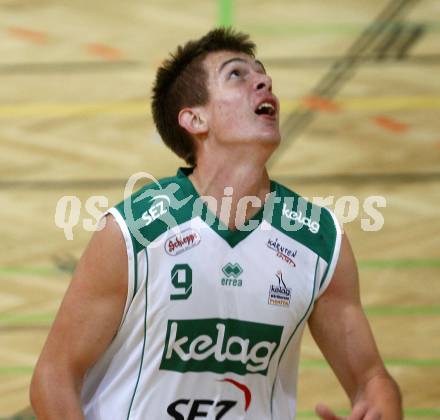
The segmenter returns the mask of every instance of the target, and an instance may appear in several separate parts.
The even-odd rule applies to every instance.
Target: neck
[[[208,156],[198,156],[198,163],[190,177],[193,184],[200,196],[213,196],[218,204],[215,209],[211,201],[207,199],[207,204],[211,211],[217,215],[223,223],[231,229],[239,228],[243,222],[253,216],[265,202],[266,196],[270,191],[270,183],[265,164],[269,157],[258,155],[254,149],[254,154],[241,152],[235,150],[234,154],[228,153],[228,157],[212,153]],[[225,197],[230,197],[230,206],[220,205]],[[252,197],[252,202],[242,197]]]

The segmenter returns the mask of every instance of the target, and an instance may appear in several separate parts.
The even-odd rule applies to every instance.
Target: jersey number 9
[[[171,300],[181,300],[188,299],[192,292],[192,270],[188,264],[176,264],[171,271],[171,280],[172,284],[176,290],[176,293],[171,294],[170,297]]]

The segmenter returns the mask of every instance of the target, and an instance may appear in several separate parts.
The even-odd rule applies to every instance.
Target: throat
[[[257,178],[247,178],[251,182],[246,182],[246,177],[242,176],[237,177],[233,176],[223,176],[210,173],[201,179],[199,174],[196,169],[190,177],[194,187],[207,206],[211,213],[213,213],[222,224],[232,231],[239,230],[263,208],[267,199],[269,193],[271,192],[270,183],[266,170]]]

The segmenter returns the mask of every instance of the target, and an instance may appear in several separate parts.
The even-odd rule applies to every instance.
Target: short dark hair
[[[242,33],[229,28],[216,28],[197,40],[191,40],[182,46],[178,46],[176,51],[159,67],[153,87],[152,102],[152,111],[153,119],[157,129],[165,144],[179,156],[185,160],[189,165],[194,166],[196,161],[193,139],[189,133],[178,124],[178,115],[181,109],[185,107],[204,105],[208,102],[209,98],[207,85],[208,75],[203,65],[203,61],[209,53],[219,51],[231,51],[243,53],[254,57],[256,47],[247,34]]]

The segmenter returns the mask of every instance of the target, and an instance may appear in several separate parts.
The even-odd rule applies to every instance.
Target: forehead
[[[243,61],[254,67],[260,67],[264,69],[263,65],[260,61],[244,53],[231,51],[215,51],[217,52],[212,52],[207,55],[204,60],[204,65],[210,75],[214,76],[224,70],[225,66],[223,65],[231,60],[231,63],[235,62],[238,63],[243,63]]]

